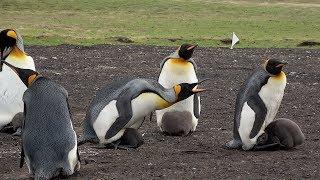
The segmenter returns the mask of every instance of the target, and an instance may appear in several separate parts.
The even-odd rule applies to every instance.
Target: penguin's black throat
[[[23,69],[16,67],[5,61],[1,60],[0,65],[1,66],[0,69],[2,69],[3,64],[5,64],[13,70],[19,77],[24,84],[28,87],[29,87],[39,74],[37,72],[30,69]]]

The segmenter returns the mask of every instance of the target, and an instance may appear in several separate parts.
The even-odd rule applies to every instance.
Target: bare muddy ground
[[[171,137],[160,135],[154,116],[152,121],[147,120],[139,130],[144,135],[145,143],[135,151],[97,149],[91,144],[85,144],[79,148],[82,160],[80,173],[70,179],[303,179],[308,178],[317,180],[320,175],[320,112],[320,50],[292,49],[247,49],[197,48],[194,55],[195,60],[198,65],[198,77],[203,78],[212,78],[202,86],[212,90],[202,94],[202,116],[199,122],[196,132],[186,137]],[[168,47],[138,46],[120,46],[104,45],[85,47],[64,45],[52,47],[32,46],[25,49],[34,58],[39,72],[53,79],[63,85],[69,92],[69,98],[74,119],[74,125],[78,135],[82,132],[82,123],[87,107],[96,91],[106,83],[120,77],[142,77],[157,78],[159,71],[159,64],[161,60],[172,52],[176,48]],[[237,91],[249,73],[258,66],[261,57],[274,57],[290,62],[285,69],[288,75],[288,82],[284,97],[277,117],[285,117],[293,120],[300,126],[306,137],[306,142],[295,149],[288,151],[277,151],[247,152],[235,150],[227,150],[223,148],[224,144],[231,139],[235,98]],[[0,133],[0,179],[28,179],[26,164],[21,170],[18,166],[20,155],[20,138]]]

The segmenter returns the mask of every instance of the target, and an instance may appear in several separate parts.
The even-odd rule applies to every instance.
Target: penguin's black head
[[[1,69],[3,65],[4,64],[10,67],[19,77],[24,84],[28,87],[32,84],[33,80],[39,75],[38,73],[32,70],[28,69],[23,69],[16,67],[5,61],[1,60],[0,64],[1,68],[0,66]]]
[[[174,88],[175,92],[177,96],[177,102],[185,99],[189,97],[194,94],[198,93],[199,92],[205,91],[205,89],[199,89],[197,88],[199,83],[191,83],[193,84],[185,83],[180,83],[182,84],[175,85]]]
[[[197,45],[186,44],[182,44],[179,49],[178,51],[178,55],[182,58],[186,60],[190,59],[191,58],[195,48]]]
[[[281,73],[283,66],[284,66],[288,63],[285,62],[282,62],[276,59],[269,59],[264,61],[264,65],[263,65],[266,71],[272,75],[279,75],[277,74]]]
[[[1,56],[1,60],[3,60],[8,56],[12,49],[16,44],[17,42],[17,38],[18,36],[15,30],[9,29],[7,29],[0,32],[0,46]]]

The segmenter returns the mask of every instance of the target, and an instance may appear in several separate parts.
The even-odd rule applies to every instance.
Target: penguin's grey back
[[[51,172],[59,168],[68,170],[68,153],[75,147],[76,139],[75,133],[73,130],[67,99],[67,92],[64,88],[52,81],[44,77],[40,77],[34,81],[30,88],[25,91],[23,99],[25,104],[25,112],[26,117],[23,126],[22,140],[25,154],[30,156],[31,166],[36,172],[45,176],[47,172]],[[53,174],[47,174],[49,177]]]

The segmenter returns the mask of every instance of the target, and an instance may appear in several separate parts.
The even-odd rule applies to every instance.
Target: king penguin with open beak
[[[198,123],[198,119],[200,115],[200,99],[199,95],[195,94],[186,99],[175,104],[165,109],[156,111],[157,123],[161,131],[168,135],[178,136],[187,135],[195,130]],[[162,61],[161,66],[161,70],[160,75],[158,81],[164,88],[169,88],[176,84],[183,83],[194,83],[199,81],[196,74],[196,65],[192,57],[194,50],[197,45],[183,44],[173,53]]]
[[[98,91],[87,112],[84,124],[84,132],[80,140],[79,145],[88,142],[99,143],[99,147],[104,148],[121,148],[126,149],[139,147],[143,142],[142,138],[138,134],[137,130],[142,124],[145,117],[155,110],[166,108],[195,94],[204,91],[204,89],[198,89],[198,82],[189,84],[185,83],[178,84],[166,89],[153,79],[132,79],[134,80],[126,81],[128,80],[113,83]]]
[[[239,91],[236,99],[234,119],[233,135],[233,139],[225,145],[227,148],[249,150],[253,149],[257,145],[257,140],[265,131],[269,124],[273,122],[280,106],[284,93],[287,81],[285,73],[283,71],[283,67],[288,63],[275,59],[268,59],[262,62],[262,67],[254,71],[245,82]]]
[[[0,129],[1,129],[8,124],[13,121],[14,117],[20,117],[16,114],[23,112],[23,103],[22,98],[23,94],[27,88],[26,87],[12,69],[7,66],[0,66]],[[35,70],[34,62],[32,57],[28,56],[24,51],[23,41],[20,35],[14,30],[10,29],[7,29],[0,32],[0,43],[1,59],[11,64],[16,67],[27,69]]]

